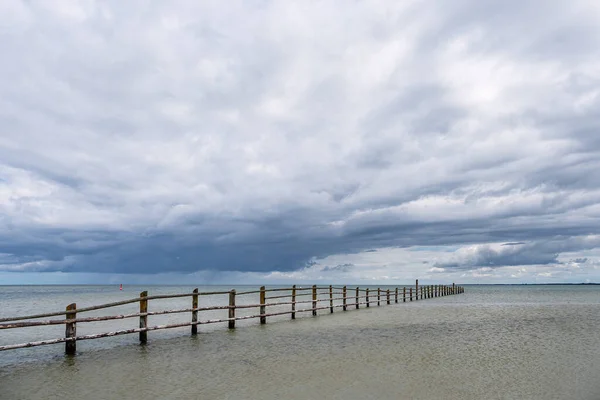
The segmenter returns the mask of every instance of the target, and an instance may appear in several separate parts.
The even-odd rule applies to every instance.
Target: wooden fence
[[[329,309],[330,313],[334,313],[334,308],[341,308],[346,311],[351,307],[358,309],[362,306],[381,305],[383,295],[386,304],[420,300],[462,293],[465,288],[454,285],[431,285],[419,286],[417,279],[415,286],[390,289],[353,288],[328,286],[316,286],[301,288],[296,287],[267,289],[263,286],[258,290],[239,292],[235,290],[218,292],[200,292],[195,288],[191,293],[160,295],[148,295],[148,291],[143,291],[137,298],[77,309],[75,302],[70,304],[62,311],[34,315],[0,318],[0,330],[53,325],[65,325],[65,336],[60,338],[0,346],[0,351],[61,343],[65,343],[65,353],[71,355],[76,354],[76,341],[138,333],[140,343],[146,343],[149,331],[191,326],[191,335],[197,335],[198,325],[228,322],[228,329],[235,329],[235,321],[258,318],[261,324],[265,324],[268,317],[289,314],[294,320],[297,313],[310,312],[316,317],[318,310]],[[95,322],[139,317],[139,327],[95,334],[77,336],[76,327],[78,323]],[[152,300],[191,297],[190,308],[156,311],[148,311],[148,303]],[[139,302],[139,312],[130,314],[112,315],[82,318],[77,316],[86,312],[125,305]],[[147,316],[190,313],[192,318],[187,322],[149,326]],[[199,296],[228,295],[228,305],[198,307]],[[200,311],[228,310],[227,318],[200,320],[198,316]],[[259,294],[259,303],[236,305],[236,297],[241,296],[250,296]],[[245,316],[236,316],[236,309],[258,308],[259,314]],[[288,311],[267,312],[267,306],[291,306]],[[54,319],[39,321],[30,320],[64,315],[64,319]],[[307,305],[310,307],[297,309],[297,305]],[[319,298],[319,295],[329,295],[325,298]],[[333,302],[342,300],[340,305]],[[297,300],[308,296],[307,300]]]

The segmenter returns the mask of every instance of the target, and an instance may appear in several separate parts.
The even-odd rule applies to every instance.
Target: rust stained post
[[[356,309],[359,309],[359,287],[356,287]]]
[[[296,315],[295,311],[296,307],[296,285],[293,285],[292,287],[291,300],[292,304],[291,305],[292,311],[291,315],[291,319],[295,319]]]
[[[329,288],[330,307],[330,313],[332,313],[334,312],[333,301],[333,292],[332,285],[330,285]]]
[[[416,282],[415,295],[415,300],[418,300],[419,289],[418,280],[417,278]]]
[[[366,307],[368,308],[370,307],[369,300],[369,288],[366,288]]]
[[[261,286],[260,289],[260,324],[266,324],[266,319],[265,312],[266,314],[265,308],[266,310],[265,301],[266,294],[265,290],[265,286]]]
[[[343,311],[346,311],[347,309],[347,287],[345,286],[343,286]]]
[[[235,329],[235,306],[236,290],[232,289],[229,294],[229,311],[228,315],[229,319],[228,324],[229,329]]]
[[[65,325],[65,338],[76,338],[76,322],[67,322]],[[65,342],[65,353],[68,355],[76,355],[76,343],[75,339]],[[66,308],[66,320],[72,320],[76,319],[76,303],[71,303]]]
[[[396,287],[395,290],[395,302],[397,305],[398,301],[398,287]]]
[[[315,316],[317,315],[317,309],[316,311],[317,305],[317,287],[318,286],[314,285],[312,287],[312,315]]]
[[[381,290],[379,287],[377,290],[377,305],[380,306]]]
[[[148,313],[148,300],[145,298],[149,295],[147,291],[140,292],[140,313]],[[147,343],[147,331],[140,331],[139,334],[139,339],[141,344]],[[139,325],[140,328],[147,328],[147,315],[142,315],[144,316],[140,316]]]
[[[196,310],[198,307],[198,288],[193,289],[192,304],[192,309],[194,309],[194,311],[192,311],[192,319],[191,334],[196,336],[197,332],[197,324],[193,324],[198,321],[198,311]]]

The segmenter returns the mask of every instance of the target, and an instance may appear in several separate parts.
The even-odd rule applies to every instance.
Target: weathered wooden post
[[[390,291],[388,288],[386,294],[387,305],[388,305],[392,304],[390,302]]]
[[[439,297],[437,296],[438,294],[438,285],[434,285],[434,297]]]
[[[456,293],[455,288],[455,283],[453,283],[452,286],[452,294],[455,294]]]
[[[369,288],[366,288],[365,294],[366,298],[366,307],[368,308],[370,307],[369,300]]]
[[[317,305],[317,287],[318,286],[314,285],[312,287],[312,315],[315,316],[317,315],[317,309],[316,311]]]
[[[377,305],[380,306],[380,304],[381,290],[379,287],[377,290]]]
[[[343,286],[343,311],[346,311],[347,309],[347,287],[345,286]]]
[[[409,293],[410,293],[409,295],[411,303],[413,300],[412,287],[409,288]]]
[[[403,302],[406,302],[406,287],[403,287]]]
[[[229,294],[229,311],[228,315],[229,319],[228,324],[229,329],[235,329],[235,302],[236,290],[232,289]]]
[[[333,301],[333,292],[332,285],[330,285],[329,288],[330,307],[330,313],[332,313],[334,312]]]
[[[76,322],[67,322],[65,325],[65,338],[74,338],[65,342],[65,353],[68,355],[76,355],[76,340],[74,339],[76,336]],[[72,320],[76,319],[76,303],[71,303],[66,308],[66,320]]]
[[[359,309],[359,287],[356,287],[356,309]]]
[[[398,301],[398,287],[396,287],[395,290],[395,302],[397,305]]]
[[[416,281],[415,296],[415,300],[418,300],[419,291],[418,278]]]
[[[430,285],[428,287],[428,298],[432,298],[433,297],[432,295],[433,291],[433,287],[434,286]]]
[[[148,311],[148,300],[145,298],[149,295],[147,291],[140,292],[140,313],[146,314]],[[147,328],[147,315],[140,315],[139,326],[141,329]],[[147,343],[147,331],[140,331],[139,334],[139,339],[141,344]]]
[[[266,315],[265,317],[266,311],[266,305],[265,307],[266,301],[266,297],[265,286],[261,286],[260,289],[260,324],[266,324]]]
[[[198,304],[198,288],[193,289],[192,304],[192,317],[191,334],[196,336],[197,332],[197,324],[195,324],[198,320],[198,310],[197,312]]]
[[[295,319],[296,315],[295,311],[296,307],[296,285],[293,285],[292,287],[291,300],[292,304],[291,305],[292,311],[291,315],[291,319]]]

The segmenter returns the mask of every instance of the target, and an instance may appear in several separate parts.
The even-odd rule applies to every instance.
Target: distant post
[[[266,311],[266,301],[265,296],[266,298],[265,286],[261,286],[260,289],[260,324],[266,324],[266,315],[265,317]]]
[[[296,285],[293,285],[292,287],[291,300],[292,304],[291,305],[292,311],[291,315],[291,319],[295,319],[296,315],[295,311],[296,307]]]
[[[65,338],[73,338],[73,339],[65,342],[65,353],[68,355],[76,355],[76,341],[74,338],[76,337],[76,322],[67,322],[65,325]],[[72,320],[76,319],[76,303],[71,303],[66,308],[66,320]]]
[[[409,296],[411,303],[413,300],[412,287],[410,287],[409,290]]]
[[[232,289],[229,294],[229,311],[228,315],[229,319],[228,324],[229,329],[235,329],[235,306],[236,290]]]
[[[329,287],[330,309],[330,313],[332,313],[334,312],[333,301],[333,289],[331,284]]]
[[[148,301],[146,298],[148,294],[147,290],[140,293],[140,313],[148,313]],[[147,315],[141,315],[139,322],[139,327],[143,329],[147,327]],[[147,331],[140,331],[139,334],[139,339],[141,344],[147,343]]]
[[[380,306],[380,304],[381,290],[379,287],[377,290],[377,305]]]
[[[386,294],[387,305],[388,305],[392,304],[390,302],[390,291],[391,290],[387,289]]]
[[[453,294],[457,293],[455,291],[455,283],[453,283],[452,286],[452,294]]]
[[[398,299],[398,287],[396,287],[395,290],[395,303],[397,304],[399,302]]]
[[[365,295],[366,293],[366,306],[368,309],[370,305],[369,302],[369,289],[367,286],[366,290]]]
[[[196,336],[197,332],[197,324],[195,324],[198,320],[198,310],[197,312],[198,304],[198,288],[193,289],[192,304],[192,319],[191,334]]]
[[[415,295],[415,300],[418,300],[419,292],[419,290],[418,279],[416,280]]]
[[[359,309],[359,287],[356,287],[356,309]]]
[[[317,309],[316,311],[317,305],[317,287],[318,286],[314,285],[312,287],[312,315],[315,316],[317,315]]]
[[[343,311],[346,311],[347,309],[347,287],[345,286],[343,286]]]
[[[403,287],[403,302],[406,302],[406,287]]]

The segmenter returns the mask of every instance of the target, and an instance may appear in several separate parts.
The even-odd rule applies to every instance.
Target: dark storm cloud
[[[331,255],[368,252],[387,247],[432,246],[476,246],[434,264],[437,268],[466,269],[481,266],[546,265],[559,263],[559,254],[598,248],[600,183],[596,177],[600,162],[600,72],[596,55],[600,42],[597,5],[581,2],[545,2],[542,15],[539,2],[461,1],[407,4],[285,3],[215,7],[195,2],[157,3],[141,10],[137,2],[43,3],[13,2],[1,4],[0,49],[5,56],[0,68],[0,271],[47,271],[131,273],[156,273],[168,271],[292,271]],[[341,263],[325,271],[349,272],[351,263]]]

